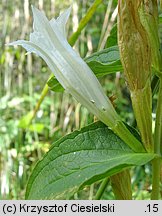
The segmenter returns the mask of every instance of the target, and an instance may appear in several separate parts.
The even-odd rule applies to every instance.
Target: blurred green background
[[[50,72],[45,63],[39,57],[29,54],[27,56],[25,50],[20,47],[16,48],[5,46],[5,44],[18,39],[29,39],[29,33],[32,32],[32,23],[31,4],[40,9],[44,10],[49,19],[53,17],[57,17],[63,10],[72,5],[72,12],[67,25],[68,38],[77,29],[79,21],[86,13],[89,7],[93,4],[93,0],[86,1],[68,0],[64,1],[58,0],[21,0],[23,1],[1,0],[0,3],[0,199],[23,199],[28,178],[35,164],[49,148],[52,143],[61,137],[94,121],[93,116],[67,93],[56,93],[49,91],[31,124],[27,125],[31,115],[40,97],[43,88],[50,74]],[[83,58],[90,55],[94,52],[104,49],[108,46],[110,31],[116,22],[117,12],[117,0],[105,0],[97,9],[95,14],[81,34],[74,47],[80,54]],[[100,81],[106,93],[109,97],[113,95],[116,99],[114,102],[117,110],[124,120],[131,124],[133,120],[132,110],[128,91],[121,73],[117,73],[103,77]],[[140,168],[132,169],[133,196],[137,199],[147,198],[149,195],[150,170],[148,166]],[[86,187],[83,191],[77,193],[73,198],[78,199],[92,199],[100,183],[98,182],[90,187]],[[113,194],[109,185],[102,199],[113,199]],[[116,32],[113,43],[116,44]]]

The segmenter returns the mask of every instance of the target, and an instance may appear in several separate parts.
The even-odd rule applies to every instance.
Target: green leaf
[[[42,160],[38,162],[28,182],[26,193],[26,199],[67,199],[77,191],[83,187],[106,177],[115,174],[128,167],[142,165],[148,162],[154,158],[154,154],[146,153],[135,153],[117,136],[101,122],[97,122],[77,131],[76,131],[66,136],[54,143],[48,153],[46,153]]]
[[[33,115],[33,111],[29,112],[24,116],[20,119],[18,127],[21,128],[25,129],[28,128],[29,125],[31,121]]]
[[[119,50],[118,46],[114,46],[95,53],[90,56],[86,58],[85,59],[86,62],[92,70],[97,77],[101,77],[106,75],[112,73],[123,70],[122,65],[120,61],[120,57]]]
[[[40,123],[34,123],[30,125],[28,129],[30,131],[40,133],[40,134],[44,131],[45,125]]]
[[[92,70],[94,73],[98,78],[104,76],[108,74],[118,72],[116,71],[121,71],[123,70],[122,65],[120,61],[120,58],[118,46],[114,46],[95,53],[88,57],[84,59],[88,65]],[[62,87],[54,76],[53,76],[47,81],[48,87],[49,85],[50,90],[57,92],[63,91],[64,90],[63,87]]]
[[[162,21],[162,14],[159,14],[159,22],[161,25]]]
[[[106,46],[109,47],[114,46],[118,44],[117,39],[117,24],[115,24],[112,28],[110,32],[110,36],[108,37]]]
[[[50,90],[56,92],[60,92],[64,91],[64,89],[55,77],[56,76],[53,76],[49,78],[47,82],[47,84]]]

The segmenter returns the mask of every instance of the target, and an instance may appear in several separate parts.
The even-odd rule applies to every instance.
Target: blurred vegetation
[[[71,96],[66,93],[59,93],[49,92],[42,103],[40,109],[30,125],[27,124],[40,96],[42,90],[50,74],[49,70],[44,62],[36,56],[31,54],[25,55],[25,50],[19,47],[15,49],[12,47],[5,46],[5,44],[18,39],[28,39],[29,34],[32,30],[32,23],[31,4],[45,11],[49,18],[56,17],[66,8],[72,5],[72,12],[69,21],[67,25],[68,37],[76,30],[79,22],[93,2],[93,0],[85,1],[69,0],[65,1],[55,0],[25,0],[21,1],[17,0],[1,0],[0,3],[0,199],[24,199],[25,187],[29,176],[34,165],[50,147],[51,143],[73,130],[78,129],[94,121],[93,116],[89,114],[87,110],[75,101]],[[111,30],[116,23],[117,9],[117,0],[105,1],[97,9],[95,14],[81,34],[74,47],[79,52],[82,57],[88,56],[94,52],[105,48],[116,43],[116,32],[115,27],[112,33],[115,37],[107,40]],[[125,121],[131,124],[133,120],[132,108],[128,91],[121,73],[117,73],[105,77],[100,80],[107,95],[116,97],[115,106],[117,110]],[[133,169],[132,172],[133,194],[135,199],[147,198],[149,193],[150,177],[150,169],[148,165],[146,167]],[[78,199],[93,199],[100,184],[99,182],[86,188],[82,191],[77,193],[73,198]],[[113,194],[109,185],[102,199],[113,199]]]

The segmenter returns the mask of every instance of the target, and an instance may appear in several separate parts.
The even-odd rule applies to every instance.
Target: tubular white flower
[[[28,52],[33,52],[42,57],[49,67],[54,74],[57,79],[63,87],[91,112],[95,115],[102,121],[107,124],[109,121],[109,126],[113,127],[116,122],[120,120],[111,103],[104,93],[102,88],[99,82],[91,70],[87,65],[82,59],[73,49],[68,43],[66,37],[65,29],[65,25],[67,21],[70,14],[71,8],[69,8],[63,13],[55,20],[54,18],[49,21],[44,13],[32,6],[32,8],[34,19],[34,25],[33,23],[34,32],[30,34],[30,41],[20,40],[10,43],[10,45],[20,45],[24,47]]]
[[[129,145],[135,150],[139,151],[143,150],[141,143],[136,140],[130,133],[124,125],[119,117],[110,101],[105,94],[99,82],[96,77],[86,63],[82,59],[73,49],[68,43],[66,37],[65,29],[65,25],[67,21],[70,14],[71,8],[68,9],[55,20],[55,19],[48,20],[44,13],[32,6],[33,15],[34,19],[34,25],[33,23],[34,32],[30,34],[30,41],[20,40],[16,41],[9,44],[10,45],[20,45],[24,47],[28,52],[33,52],[42,57],[49,67],[54,74],[57,79],[64,88],[92,113],[96,116],[103,122],[110,127]],[[130,142],[130,136],[135,140]],[[136,143],[138,148],[132,147]]]

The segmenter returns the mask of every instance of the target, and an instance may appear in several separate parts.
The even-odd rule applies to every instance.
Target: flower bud
[[[152,65],[158,76],[158,74],[162,69],[160,46],[159,36],[158,31],[158,9],[157,0],[146,0],[142,2],[139,7],[139,13],[141,22],[144,28],[147,32],[148,37],[150,46],[151,48],[151,57]]]
[[[138,11],[143,1],[139,0],[136,1],[132,0],[119,0],[119,4],[118,11],[119,9],[118,27],[118,40],[120,52],[121,60],[123,65],[125,77],[130,90],[133,108],[137,122],[137,125],[140,131],[143,143],[147,151],[153,151],[152,124],[151,93],[150,78],[151,80],[151,60],[150,62],[151,54],[151,49],[149,41],[147,32],[141,23],[140,16]]]

